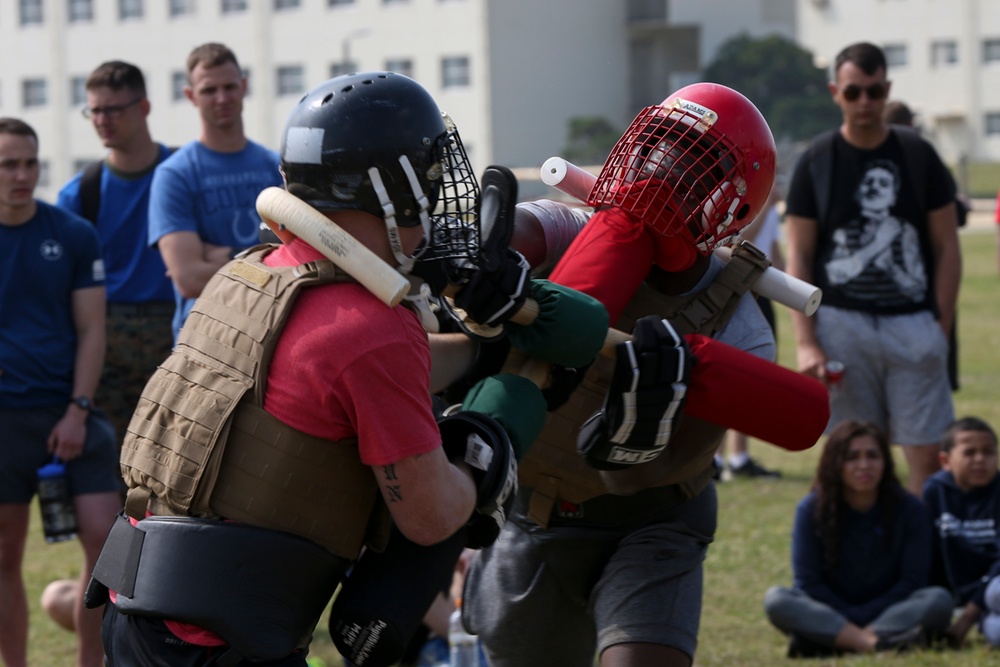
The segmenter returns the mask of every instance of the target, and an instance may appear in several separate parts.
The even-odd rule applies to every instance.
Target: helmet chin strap
[[[395,208],[377,168],[372,166],[367,172],[382,209],[391,251],[399,264],[398,271],[406,276],[412,269],[416,258],[408,256],[403,251],[395,216]],[[425,239],[430,239],[430,221],[428,213],[429,202],[422,190],[418,179],[406,155],[400,155],[399,160],[402,169],[408,180],[416,202],[420,208],[419,216]]]

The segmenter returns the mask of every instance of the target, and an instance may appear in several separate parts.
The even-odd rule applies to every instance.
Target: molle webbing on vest
[[[562,407],[549,415],[545,428],[519,465],[519,483],[532,489],[528,517],[543,527],[547,525],[554,504],[559,500],[578,504],[608,492],[598,471],[589,467],[577,451],[576,441],[580,424],[601,408],[611,381],[614,365],[613,359],[599,356],[588,370],[581,384]],[[615,326],[621,331],[631,331],[636,320],[649,314],[660,314],[669,319],[680,333],[712,334],[722,329],[735,311],[740,300],[770,263],[760,251],[747,242],[734,249],[732,258],[707,289],[693,295],[678,297],[666,295],[643,284],[627,306]],[[684,434],[680,427],[672,442],[656,460],[645,465],[657,465],[667,471],[656,486],[682,485],[689,498],[697,495],[711,480],[711,461],[718,444],[714,438],[707,438],[705,447],[694,448],[681,441]]]
[[[288,427],[266,411],[243,401],[235,411],[225,450],[210,502],[211,510],[229,519],[288,532],[304,537],[324,547],[333,554],[352,560],[356,558],[364,541],[367,521],[377,498],[372,472],[358,458],[356,440],[334,443],[299,432],[294,439],[288,437]],[[349,517],[363,517],[365,521],[344,521]]]
[[[286,425],[261,410],[268,364],[295,299],[303,287],[350,280],[326,260],[293,267],[267,267],[262,261],[270,246],[254,249],[224,267],[212,277],[190,313],[172,355],[157,369],[144,390],[123,442],[121,468],[126,482],[138,501],[149,493],[148,509],[155,514],[229,518],[297,534],[319,543],[334,554],[356,558],[377,491],[376,479],[360,461],[354,441],[322,441]],[[129,502],[129,511],[135,516],[138,502]],[[337,536],[332,536],[331,524],[339,526]],[[320,526],[334,514],[337,520]]]

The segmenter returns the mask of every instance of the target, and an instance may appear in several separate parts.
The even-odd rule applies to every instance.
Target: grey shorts
[[[717,500],[714,485],[709,485],[700,495],[671,510],[657,522],[627,530],[562,527],[541,530],[520,516],[509,521],[496,545],[478,553],[467,576],[463,601],[463,615],[470,630],[480,636],[492,667],[530,667],[538,665],[559,665],[563,667],[592,667],[595,655],[616,644],[640,642],[671,646],[693,656],[696,648],[703,588],[703,561],[715,530]]]
[[[830,307],[821,307],[817,314],[817,338],[828,358],[845,363],[845,374],[839,385],[831,390],[831,411],[830,428],[846,419],[869,421],[889,432],[891,442],[906,445],[938,444],[944,432],[954,419],[954,410],[947,369],[948,339],[931,313],[927,311],[903,315],[878,315]]]
[[[37,491],[37,470],[51,459],[45,444],[52,429],[65,413],[66,407],[60,406],[30,409],[0,409],[0,433],[4,434],[4,446],[0,448],[0,504],[28,504]],[[121,483],[115,474],[118,453],[111,424],[101,410],[92,410],[87,419],[87,437],[82,455],[66,463],[71,492],[74,496],[92,493],[119,491]]]

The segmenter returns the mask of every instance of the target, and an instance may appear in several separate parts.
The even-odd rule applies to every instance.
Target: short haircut
[[[188,82],[191,83],[191,74],[196,67],[200,64],[207,68],[217,67],[231,61],[240,70],[239,63],[233,51],[223,44],[219,43],[209,42],[201,45],[192,50],[188,57],[186,66]]]
[[[951,451],[955,443],[957,433],[973,431],[987,433],[996,445],[997,441],[997,436],[993,428],[984,420],[980,418],[972,416],[968,416],[956,420],[949,426],[944,435],[941,444],[941,450],[946,453]]]
[[[33,128],[25,122],[19,119],[10,117],[0,117],[0,135],[6,134],[31,137],[38,146],[39,141],[37,134]]]
[[[144,97],[146,96],[146,89],[144,77],[140,69],[131,63],[116,60],[104,62],[91,72],[86,81],[86,90],[93,90],[97,88],[106,87],[115,91],[130,90]]]
[[[835,60],[833,72],[834,80],[842,65],[850,61],[868,75],[873,75],[881,68],[887,72],[888,68],[884,52],[880,47],[868,42],[859,42],[847,46],[838,53]]]
[[[892,100],[886,104],[883,114],[884,119],[886,123],[913,127],[915,117],[912,111],[904,102],[897,100]]]

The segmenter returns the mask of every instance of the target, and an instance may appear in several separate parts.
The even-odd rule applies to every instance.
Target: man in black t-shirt
[[[836,58],[831,94],[844,116],[840,128],[815,140],[796,166],[787,197],[788,272],[823,288],[823,304],[813,318],[793,312],[799,370],[825,380],[827,361],[837,360],[845,365],[844,377],[831,391],[831,426],[847,418],[869,421],[890,433],[893,441],[903,446],[909,470],[908,489],[919,495],[925,479],[939,468],[938,443],[954,416],[947,370],[947,333],[952,325],[961,271],[953,181],[933,147],[910,130],[887,125],[882,115],[890,87],[884,53],[875,45],[857,42],[841,51]]]

